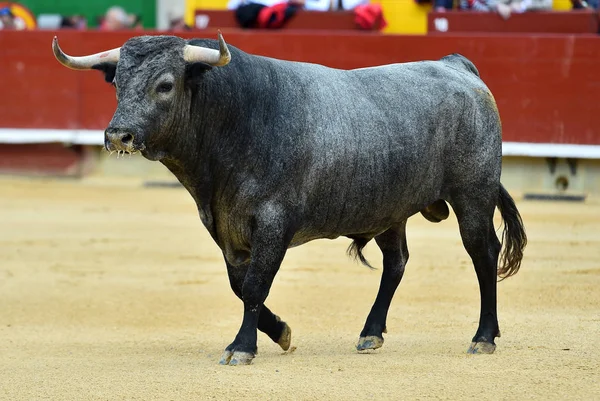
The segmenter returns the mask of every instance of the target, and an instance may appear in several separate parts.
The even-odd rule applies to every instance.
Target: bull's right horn
[[[220,31],[218,31],[219,50],[212,49],[198,46],[186,45],[183,50],[184,56],[184,60],[187,62],[202,62],[214,66],[225,66],[231,61],[231,55],[226,43]]]
[[[94,66],[104,63],[118,63],[120,52],[120,48],[118,48],[90,55],[78,57],[69,56],[64,53],[59,46],[57,37],[55,36],[52,43],[53,52],[56,58],[62,65],[75,70],[86,70],[90,69]]]

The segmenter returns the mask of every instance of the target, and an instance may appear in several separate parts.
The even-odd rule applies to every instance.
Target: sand
[[[242,305],[230,289],[221,253],[200,222],[192,198],[182,189],[141,187],[136,180],[89,179],[81,181],[42,179],[6,178],[0,179],[0,400],[203,400],[207,399],[308,400],[462,400],[589,400],[600,399],[600,203],[518,202],[530,240],[520,273],[499,284],[499,317],[502,334],[494,355],[466,355],[466,351],[478,325],[479,295],[475,273],[460,240],[454,216],[436,225],[417,215],[408,222],[408,244],[411,254],[405,275],[390,310],[383,348],[361,355],[354,347],[378,288],[381,271],[381,254],[373,242],[364,251],[377,270],[370,270],[345,256],[348,239],[314,241],[288,252],[266,304],[291,325],[294,351],[285,353],[260,332],[257,357],[250,366],[233,367],[217,365],[221,352],[233,339],[241,322]]]

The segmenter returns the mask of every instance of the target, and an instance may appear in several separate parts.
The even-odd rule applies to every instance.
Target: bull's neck
[[[244,163],[243,159],[254,142],[256,133],[264,130],[265,119],[263,114],[272,112],[271,107],[273,100],[270,95],[276,85],[273,81],[274,72],[271,63],[260,57],[255,57],[236,51],[233,55],[237,60],[226,67],[216,67],[206,73],[196,88],[189,93],[189,112],[185,119],[186,123],[181,125],[180,132],[173,136],[175,143],[171,143],[170,158],[167,166],[181,179],[189,181],[185,185],[195,186],[202,181],[205,188],[207,181],[215,180],[215,175],[230,175]]]
[[[269,100],[270,83],[263,79],[249,79],[245,72],[249,69],[254,69],[253,77],[269,76],[256,71],[270,67],[261,65],[262,61],[249,58],[226,67],[216,68],[208,72],[197,88],[190,93],[190,106],[186,124],[181,124],[181,132],[172,136],[176,143],[171,143],[170,156],[161,161],[178,179],[190,193],[195,200],[205,224],[212,235],[212,209],[217,206],[219,197],[227,193],[226,185],[235,185],[236,178],[244,164],[244,156],[253,142],[253,133],[261,130],[262,118],[258,118],[265,111],[264,102]]]

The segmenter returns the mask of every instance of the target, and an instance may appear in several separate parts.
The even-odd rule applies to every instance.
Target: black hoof
[[[359,351],[372,350],[380,348],[383,344],[384,341],[383,338],[375,336],[368,336],[364,337],[360,337],[358,342],[355,348]]]
[[[494,343],[484,342],[472,342],[467,352],[469,354],[491,354],[495,352],[496,346]]]
[[[291,342],[291,333],[292,335],[291,328],[286,324],[288,323],[284,323],[284,327],[279,339],[276,343],[285,351],[286,351],[290,348]]]
[[[225,350],[220,359],[219,364],[224,365],[234,366],[241,365],[250,365],[255,356],[253,353],[241,351],[231,351]]]

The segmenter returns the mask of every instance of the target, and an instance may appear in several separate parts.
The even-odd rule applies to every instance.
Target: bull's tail
[[[370,239],[362,237],[349,237],[354,240],[350,245],[347,250],[347,254],[355,259],[359,259],[362,264],[370,268],[370,269],[374,269],[367,260],[364,256],[362,252],[363,248],[366,246]]]
[[[513,199],[503,186],[500,184],[500,191],[497,206],[504,221],[504,227],[502,235],[502,240],[503,248],[500,255],[499,261],[500,261],[497,274],[503,280],[517,273],[521,265],[524,249],[527,243],[527,238],[521,217]]]

